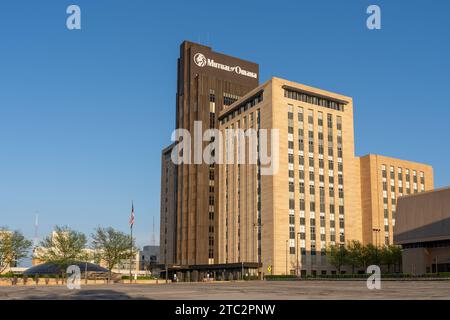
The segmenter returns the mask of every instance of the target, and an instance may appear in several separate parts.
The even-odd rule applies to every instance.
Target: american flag
[[[129,223],[131,227],[134,225],[134,206],[132,202],[131,216],[130,217]]]

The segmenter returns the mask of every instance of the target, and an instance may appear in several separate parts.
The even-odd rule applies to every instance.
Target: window
[[[319,159],[319,168],[323,169],[324,167],[324,160],[323,159]]]
[[[295,209],[295,200],[293,199],[289,199],[289,209],[291,210]]]
[[[309,124],[313,124],[314,123],[313,118],[313,112],[312,110],[308,110],[308,122]]]
[[[304,199],[300,199],[300,210],[303,211],[305,210],[305,200]]]
[[[335,110],[340,111],[344,111],[344,103],[335,100],[331,98],[326,98],[317,96],[312,93],[304,92],[300,90],[298,91],[294,89],[288,88],[284,88],[284,97],[304,102]]]
[[[342,130],[342,117],[338,116],[337,117],[337,122],[336,120],[337,124],[337,130]]]
[[[289,230],[290,239],[295,239],[295,227],[291,226],[290,225]]]
[[[304,194],[305,192],[305,187],[304,182],[300,182],[299,185],[299,189],[301,194]]]
[[[289,224],[294,225],[295,223],[295,216],[293,215],[289,215]]]
[[[304,157],[303,156],[299,156],[299,164],[303,166],[304,164]]]
[[[331,114],[327,114],[327,126],[328,128],[332,128],[333,126],[332,116]]]
[[[303,122],[303,108],[300,108],[299,111],[298,116],[298,120],[299,122]]]
[[[292,154],[288,154],[288,162],[291,164],[295,163],[294,162],[294,155]]]

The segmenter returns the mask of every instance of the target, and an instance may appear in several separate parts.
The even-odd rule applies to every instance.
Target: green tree
[[[380,250],[375,245],[371,244],[367,244],[367,245],[363,247],[362,253],[362,257],[363,265],[365,269],[370,265],[377,265],[379,264],[379,260]]]
[[[20,231],[10,231],[8,228],[4,227],[0,229],[0,274],[16,262],[28,256],[28,252],[32,244],[31,241],[27,240],[24,236]]]
[[[390,249],[392,255],[394,268],[394,272],[396,272],[396,266],[400,267],[399,268],[399,270],[401,270],[402,258],[402,250],[401,246],[392,245],[391,244]]]
[[[96,253],[98,259],[105,262],[110,274],[111,279],[111,270],[122,260],[131,258],[135,254],[137,249],[133,246],[133,250],[131,252],[131,241],[130,236],[120,231],[115,230],[111,227],[105,228],[98,227],[92,235],[92,246]]]
[[[380,251],[380,256],[381,264],[388,266],[387,267],[388,273],[390,273],[391,266],[394,265],[395,265],[395,258],[391,246],[383,246]]]
[[[341,270],[343,266],[347,264],[348,252],[345,246],[335,244],[337,245],[330,246],[327,251],[327,259],[328,263],[335,267],[340,275],[341,271]]]
[[[353,240],[347,243],[347,257],[346,261],[352,268],[352,274],[355,274],[355,269],[360,267],[363,266],[363,246],[360,241],[354,240]]]
[[[39,253],[38,258],[44,262],[53,263],[59,266],[62,271],[70,265],[82,261],[86,261],[90,258],[86,251],[87,239],[83,233],[73,230],[66,226],[62,227],[56,226],[52,235],[46,237],[41,243],[43,250]]]

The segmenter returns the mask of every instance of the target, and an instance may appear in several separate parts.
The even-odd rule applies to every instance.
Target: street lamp
[[[376,257],[376,263],[378,266],[378,235],[381,231],[381,229],[379,228],[373,228],[372,231],[375,232],[375,237],[376,241],[375,239],[376,245],[375,243],[376,251],[375,250]]]

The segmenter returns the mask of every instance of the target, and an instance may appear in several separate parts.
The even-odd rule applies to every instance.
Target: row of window
[[[294,166],[293,122],[294,116],[293,109],[293,105],[288,104],[288,157],[289,171],[288,169],[289,191],[289,250],[291,254],[295,253],[296,240],[294,211],[295,207]],[[310,174],[310,185],[309,192],[311,197],[310,206],[310,233],[311,255],[315,255],[316,249],[316,222],[314,212],[316,211],[314,177],[314,156],[312,147],[309,158]],[[300,198],[300,228],[298,234],[300,237],[300,245],[302,253],[306,253],[306,241],[305,224],[306,220],[304,216],[305,206],[304,193],[305,195],[304,170],[304,158],[302,153],[299,157],[300,170],[299,173],[300,180],[299,184]],[[325,191],[324,186],[320,186],[320,235],[321,247],[324,251],[326,241],[325,226]],[[339,196],[342,203],[339,207],[340,216],[339,219],[340,235],[339,240],[343,243],[345,240],[344,229],[345,225],[344,220],[344,209],[343,202],[344,194],[342,185],[339,185]],[[334,209],[334,200],[330,207],[330,241],[333,245],[336,240],[335,232]],[[313,111],[308,109],[308,123],[310,126],[308,134],[309,145],[313,147],[313,142],[314,134],[312,126],[314,122]],[[300,107],[298,115],[299,127],[299,147],[302,148],[303,138],[303,108]],[[318,118],[319,132],[319,153],[321,144],[323,149],[323,113],[319,112]],[[340,155],[342,158],[342,135],[339,135],[340,151]],[[319,159],[319,164],[322,169],[324,168],[324,161],[323,157]],[[327,121],[332,128],[332,115],[328,115]],[[343,184],[343,177],[341,171],[338,179],[340,184]],[[331,169],[330,174],[330,183],[334,183],[334,177]],[[319,181],[323,183],[325,179],[323,174],[319,174]],[[330,186],[330,196],[334,197],[334,187]],[[340,159],[339,166],[339,170],[343,170],[342,159]],[[339,118],[339,126],[338,130],[342,130],[342,122]],[[330,159],[331,168],[334,168],[334,162]],[[328,140],[332,140],[332,136]]]
[[[228,241],[229,243],[229,228],[228,217],[230,214],[237,217],[237,233],[237,261],[241,261],[241,237],[240,239],[241,227],[240,220],[241,216],[240,203],[241,203],[240,192],[241,179],[240,170],[241,166],[238,164],[237,175],[237,190],[235,191],[237,195],[237,212],[235,213],[230,210],[229,201],[229,179],[230,173],[228,169],[228,164],[225,167],[225,212],[226,216],[225,221],[225,240],[226,264],[229,260]],[[254,225],[257,232],[257,242],[256,244],[258,257],[258,261],[261,261],[261,210],[261,172],[260,163],[258,160],[257,169],[257,223]],[[259,138],[260,118],[260,111],[257,109],[255,113],[250,113],[249,116],[250,127],[253,127],[254,118],[256,118],[257,141],[257,150],[259,147]],[[246,118],[244,116],[244,124]],[[233,123],[230,127],[234,127]],[[237,149],[241,146],[237,145]],[[239,154],[239,149],[236,150]],[[235,126],[238,127],[239,123]]]
[[[312,94],[308,93],[301,92],[289,89],[284,89],[284,96],[287,98],[296,100],[311,104],[312,104],[339,111],[344,111],[344,103],[339,102]]]
[[[220,121],[222,125],[230,121],[236,117],[250,109],[256,105],[263,101],[263,92],[259,92],[259,93],[240,104],[222,116]]]

